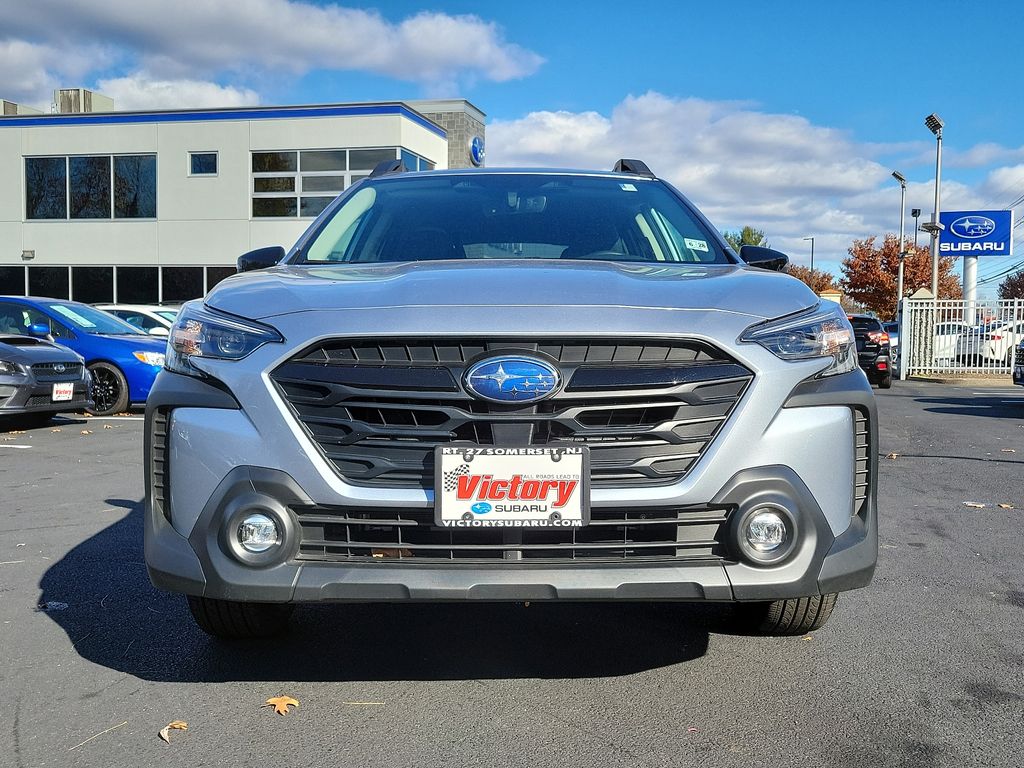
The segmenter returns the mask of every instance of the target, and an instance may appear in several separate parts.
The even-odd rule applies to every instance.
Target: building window
[[[25,158],[26,188],[26,219],[67,219],[67,175],[66,158],[62,157]]]
[[[71,267],[71,298],[76,301],[90,304],[112,302],[114,298],[114,272],[113,267],[90,266],[92,267]]]
[[[152,304],[159,302],[159,275],[157,267],[127,267],[119,266],[117,270],[117,299],[118,303],[141,304]]]
[[[201,265],[194,267],[162,267],[162,289],[161,302],[177,303],[204,296],[204,269]]]
[[[334,198],[358,180],[365,178],[376,165],[385,160],[394,160],[400,156],[398,147],[374,149],[336,149],[252,152],[252,218],[313,218],[320,214]]]
[[[25,158],[26,220],[65,219],[156,219],[156,155],[100,155],[96,156],[47,157]]]
[[[70,298],[69,291],[69,267],[51,267],[29,267],[29,295],[41,297],[67,300]]]
[[[405,149],[401,149],[401,158],[407,171],[423,171],[434,170],[435,164]]]
[[[156,218],[156,155],[139,155],[135,156],[114,156],[114,218],[140,218],[149,219]]]
[[[84,219],[111,218],[111,158],[107,156],[69,157],[69,217],[73,219]]]
[[[236,267],[231,266],[225,267],[207,267],[207,281],[206,288],[207,292],[224,279],[237,273]]]
[[[25,266],[0,266],[0,295],[25,295]]]
[[[193,176],[214,176],[218,174],[218,152],[189,152],[189,174]]]

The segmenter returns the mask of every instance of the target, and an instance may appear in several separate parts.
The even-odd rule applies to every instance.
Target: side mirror
[[[274,266],[278,263],[285,257],[286,253],[285,249],[280,246],[269,246],[250,251],[244,254],[237,259],[237,273],[268,268]]]
[[[44,324],[32,324],[28,329],[29,335],[39,338],[47,338],[50,334],[50,329],[48,325]]]
[[[162,326],[157,326],[152,328],[148,331],[148,335],[160,337],[167,337],[169,334],[169,330]]]
[[[742,260],[751,266],[774,271],[781,271],[785,269],[789,262],[788,256],[778,251],[766,247],[750,245],[743,245],[738,252]]]

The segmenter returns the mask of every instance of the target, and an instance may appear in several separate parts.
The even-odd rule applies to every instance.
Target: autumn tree
[[[1024,299],[1024,269],[1009,275],[999,284],[998,293],[1000,299]]]
[[[848,251],[849,255],[842,263],[841,289],[851,298],[876,313],[882,319],[894,318],[897,301],[897,280],[899,260],[899,237],[889,233],[878,246],[875,237],[854,241]],[[903,245],[907,254],[904,263],[904,296],[909,296],[922,287],[931,288],[931,257],[927,246],[915,247],[909,240]],[[939,299],[962,299],[961,285],[953,271],[956,257],[941,257],[939,263]]]
[[[839,290],[834,277],[829,271],[817,269],[813,271],[807,267],[790,263],[786,268],[786,273],[800,280],[810,287],[817,295],[825,291]]]
[[[765,247],[769,247],[763,231],[749,226],[745,226],[741,230],[733,231],[724,231],[722,234],[732,247],[738,253],[742,245],[753,245]]]

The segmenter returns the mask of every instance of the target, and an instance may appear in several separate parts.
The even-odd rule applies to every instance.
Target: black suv
[[[878,319],[864,315],[850,315],[849,319],[854,329],[859,364],[866,374],[871,383],[883,389],[892,387],[892,378],[890,337]]]

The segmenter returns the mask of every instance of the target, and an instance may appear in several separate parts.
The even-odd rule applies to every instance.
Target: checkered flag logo
[[[445,491],[450,493],[456,490],[458,486],[458,482],[459,478],[470,473],[470,465],[463,463],[453,470],[444,473],[444,477],[443,482]]]

